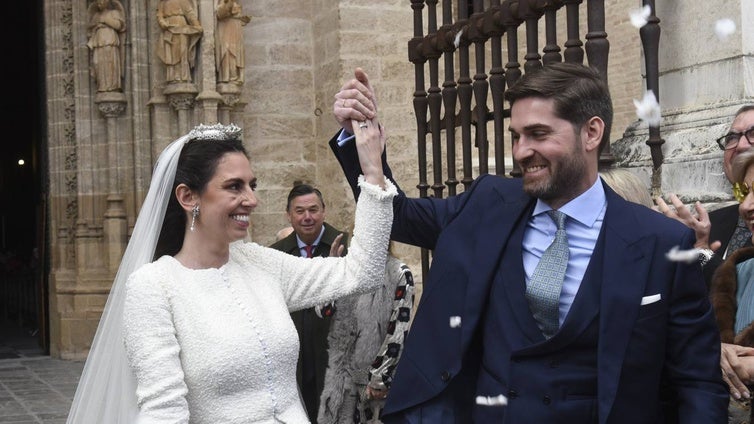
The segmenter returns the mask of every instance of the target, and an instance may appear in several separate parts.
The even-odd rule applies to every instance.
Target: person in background
[[[699,201],[695,203],[696,214],[692,214],[674,194],[670,194],[669,199],[673,207],[669,207],[661,197],[655,198],[660,212],[683,223],[695,231],[697,238],[695,247],[708,250],[715,253],[703,267],[706,283],[710,286],[714,272],[730,254],[742,247],[752,246],[752,233],[744,221],[739,215],[739,204],[733,204],[720,208],[708,213]],[[723,152],[723,169],[727,179],[732,184],[736,182],[733,173],[733,161],[738,155],[749,150],[754,142],[754,104],[742,106],[738,109],[728,132],[717,139],[716,143]]]
[[[647,188],[637,176],[628,170],[621,168],[608,168],[601,171],[599,174],[603,181],[622,197],[627,200],[654,209],[654,204]]]
[[[377,290],[359,295],[348,296],[337,300],[338,308],[332,320],[328,337],[328,363],[317,422],[321,424],[381,424],[379,417],[390,388],[394,371],[402,352],[405,337],[408,333],[414,302],[414,282],[410,268],[391,253],[392,242],[388,252],[384,282]],[[333,249],[331,256],[338,255]]]
[[[754,382],[754,247],[749,246],[741,248],[730,254],[714,273],[711,288],[711,298],[721,336],[721,367],[723,371],[723,378],[729,386],[731,397],[729,408],[729,424],[748,424],[752,422],[751,418],[751,386]],[[737,156],[733,162],[732,175],[734,183],[734,194],[739,203],[740,216],[750,230],[754,229],[754,151],[746,151]]]
[[[299,342],[288,312],[375,287],[383,280],[392,212],[391,204],[397,190],[384,178],[379,161],[383,146],[376,123],[370,122],[359,132],[358,143],[364,174],[360,184],[365,193],[356,205],[354,251],[346,257],[302,259],[247,241],[250,215],[258,203],[255,190],[258,183],[241,140],[241,129],[233,125],[201,125],[166,147],[158,158],[147,194],[111,290],[71,406],[67,424],[120,423],[196,423],[309,422],[294,378]]]
[[[320,190],[308,184],[298,184],[291,189],[288,195],[286,207],[287,218],[294,232],[274,243],[269,247],[295,256],[308,257],[327,257],[333,248],[340,249],[343,255],[347,253],[346,243],[348,235],[325,222],[326,211],[325,202]],[[327,340],[332,315],[335,311],[335,303],[326,303],[291,313],[291,317],[299,335],[300,349],[297,370],[297,378],[310,421],[316,423],[319,407],[319,401],[324,385],[325,372],[328,363]]]

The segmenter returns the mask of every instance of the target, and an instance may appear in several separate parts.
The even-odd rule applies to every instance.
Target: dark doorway
[[[44,51],[44,33],[43,0],[27,0],[15,5],[13,16],[1,28],[6,60],[2,67],[3,80],[8,90],[2,98],[3,135],[0,144],[0,357],[25,356],[47,352],[49,343],[47,333],[47,276],[48,272],[46,224],[47,220],[47,171]]]

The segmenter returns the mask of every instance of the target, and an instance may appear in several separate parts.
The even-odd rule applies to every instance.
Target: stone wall
[[[406,190],[415,195],[410,183],[417,178],[410,171],[416,164],[412,139],[414,124],[411,103],[413,89],[412,66],[407,60],[406,44],[412,33],[411,8],[404,2],[396,1],[365,4],[357,1],[318,0],[301,9],[299,1],[253,2],[250,9],[254,17],[249,26],[249,64],[248,105],[245,115],[246,140],[252,155],[252,165],[260,181],[260,205],[254,213],[252,238],[262,244],[270,244],[279,228],[288,225],[284,213],[287,193],[296,181],[310,182],[321,189],[326,201],[327,221],[343,231],[352,231],[354,203],[352,194],[327,143],[339,128],[332,115],[333,96],[347,79],[352,78],[355,67],[362,67],[369,75],[378,92],[381,118],[389,129],[389,149],[393,168],[397,170],[397,178],[407,183]],[[398,251],[410,261],[412,248],[398,247]]]

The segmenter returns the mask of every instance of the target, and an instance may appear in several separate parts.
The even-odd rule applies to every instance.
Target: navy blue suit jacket
[[[483,365],[483,351],[499,352],[494,368],[501,371],[495,381],[500,394],[508,394],[507,371],[517,354],[536,353],[541,341],[524,296],[525,286],[522,262],[503,263],[503,256],[518,258],[522,255],[503,255],[505,249],[521,249],[521,244],[507,246],[513,230],[526,224],[535,200],[523,192],[521,180],[487,175],[478,177],[465,193],[444,199],[407,197],[401,191],[394,201],[393,240],[433,250],[432,267],[425,277],[423,294],[383,413],[385,423],[472,423],[475,395],[495,393],[477,393],[479,368]],[[601,271],[598,294],[592,301],[580,301],[578,295],[561,331],[579,334],[590,320],[598,319],[597,376],[597,416],[579,418],[578,423],[654,423],[663,420],[658,390],[662,379],[677,397],[679,422],[686,423],[725,423],[728,397],[719,366],[720,342],[699,264],[670,263],[664,255],[675,245],[685,250],[692,247],[695,234],[680,223],[648,208],[625,201],[604,184],[608,204],[602,230],[603,244]],[[330,143],[357,197],[356,181],[360,170],[353,142],[339,148],[334,138]],[[503,316],[490,317],[485,314],[492,284],[503,285],[492,301],[504,303]],[[497,319],[502,328],[500,338],[482,340],[484,319]],[[527,423],[527,415],[505,414],[505,423]],[[554,337],[547,349],[568,349],[566,336],[560,347]],[[461,327],[450,327],[449,317],[461,316]],[[660,294],[660,300],[642,305],[654,296]],[[541,372],[528,376],[536,382]],[[385,175],[392,176],[385,161]]]

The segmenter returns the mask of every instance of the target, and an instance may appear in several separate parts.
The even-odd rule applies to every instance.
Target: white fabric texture
[[[218,269],[190,270],[171,257],[165,257],[142,267],[132,275],[127,284],[124,326],[124,338],[129,360],[137,378],[137,398],[141,411],[139,423],[307,423],[308,419],[298,395],[295,376],[298,348],[297,334],[288,312],[306,308],[349,294],[373,289],[383,281],[388,242],[392,219],[392,198],[398,192],[388,181],[386,191],[361,181],[362,194],[357,205],[353,239],[347,256],[309,259],[294,256],[252,243],[237,242],[232,244],[229,262]]]

